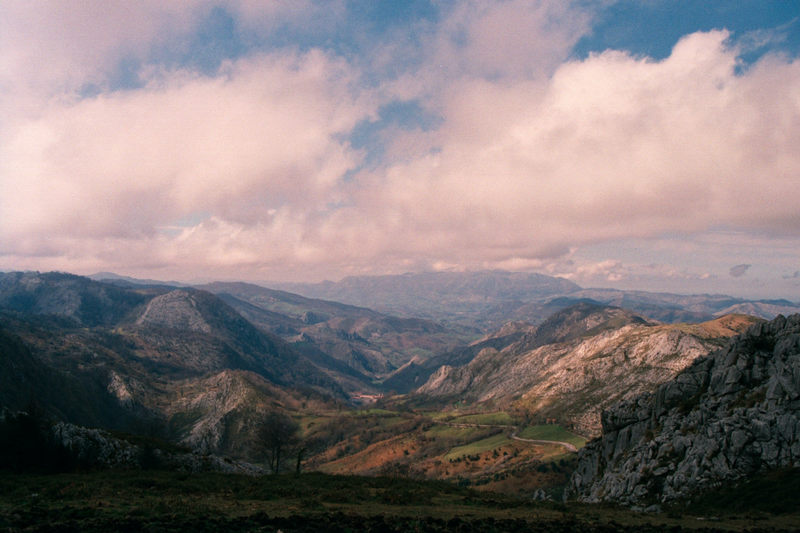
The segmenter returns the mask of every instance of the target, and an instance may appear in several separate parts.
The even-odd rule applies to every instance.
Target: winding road
[[[570,443],[562,441],[531,439],[523,438],[518,436],[519,429],[517,426],[509,425],[475,424],[440,422],[436,422],[439,424],[446,425],[451,427],[466,428],[487,428],[510,429],[511,431],[509,436],[511,439],[532,444],[543,445],[553,444],[562,446],[563,447],[570,452],[577,452],[578,448]]]
[[[517,436],[517,431],[515,430],[510,436],[510,438],[515,440],[529,443],[534,444],[556,444],[562,446],[571,452],[576,452],[578,451],[577,447],[567,442],[561,441],[530,439],[522,438]]]

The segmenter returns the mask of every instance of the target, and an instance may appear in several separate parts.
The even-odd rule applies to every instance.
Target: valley
[[[437,318],[430,300],[421,300],[420,319],[244,283],[215,283],[192,287],[123,279],[95,280],[65,273],[0,273],[0,419],[8,430],[21,431],[32,412],[30,434],[63,460],[60,468],[178,470],[200,476],[247,474],[355,476],[445,483],[450,487],[530,501],[557,502],[576,497],[605,501],[602,481],[586,481],[628,453],[620,449],[598,460],[599,443],[628,424],[629,414],[614,415],[626,422],[611,422],[610,414],[668,386],[746,332],[768,332],[769,305],[791,307],[794,303],[738,302],[718,297],[675,297],[671,295],[595,292],[539,277],[517,277],[502,273],[480,273],[479,290],[466,291],[473,278],[444,277],[441,289],[426,281],[431,296],[452,289],[451,312]],[[8,440],[3,465],[49,463],[34,450],[16,449]],[[650,422],[614,442],[634,445],[661,426]],[[786,383],[779,392],[738,393],[745,404],[796,390]],[[499,316],[503,308],[507,320],[478,328],[479,316]],[[766,316],[715,312],[745,308]],[[388,285],[407,292],[409,277]],[[641,499],[615,497],[607,500],[639,505]],[[632,305],[628,308],[603,303],[601,296]],[[474,295],[494,291],[479,306]],[[787,379],[796,380],[797,367],[792,362]],[[410,299],[404,301],[400,314],[412,311]],[[658,311],[648,315],[632,310],[636,307]],[[530,299],[521,305],[516,290]],[[316,509],[334,509],[317,501]]]
[[[800,1],[370,0],[0,1],[0,533],[245,531],[281,533],[725,531],[800,532],[800,12]]]

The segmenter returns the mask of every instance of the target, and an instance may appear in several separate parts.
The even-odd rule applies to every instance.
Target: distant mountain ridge
[[[667,323],[686,322],[701,322],[729,314],[745,314],[769,320],[780,314],[787,315],[800,312],[800,304],[784,300],[772,300],[768,299],[750,300],[723,295],[705,294],[686,295],[627,290],[607,289],[583,289],[570,296],[588,298],[601,303],[625,308],[652,319]]]
[[[270,283],[266,285],[285,293],[368,308],[386,314],[404,317],[422,318],[451,325],[458,325],[479,330],[485,334],[498,329],[510,321],[538,324],[559,310],[584,301],[588,301],[627,309],[645,318],[666,323],[701,322],[728,314],[747,314],[770,320],[779,314],[788,315],[800,312],[800,303],[784,299],[762,299],[754,300],[715,294],[677,294],[632,290],[583,288],[566,279],[541,274],[499,271],[469,272],[428,272],[378,276],[351,276],[337,282],[327,281],[316,283]],[[103,273],[113,279],[142,284],[165,283],[152,280],[137,280],[109,273]]]
[[[630,290],[582,288],[567,279],[538,274],[498,271],[473,272],[433,272],[397,275],[348,277],[338,282],[274,284],[279,288],[309,297],[340,301],[402,316],[413,316],[476,328],[486,333],[497,329],[510,320],[538,324],[560,309],[585,301],[625,308],[645,318],[667,323],[707,321],[726,314],[741,313],[772,320],[777,314],[790,314],[800,312],[800,304],[784,300],[750,300],[722,295],[684,295]]]
[[[477,336],[476,332],[446,327],[437,322],[423,319],[394,317],[365,308],[331,301],[305,297],[283,291],[265,288],[254,284],[218,282],[199,287],[218,295],[254,324],[281,337],[301,351],[320,350],[361,373],[369,379],[379,378],[408,363],[412,358],[422,360],[465,343]]]
[[[349,277],[337,282],[325,282],[313,284],[281,284],[277,287],[310,297],[328,299],[371,308],[379,311],[402,316],[411,316],[475,326],[475,318],[506,301],[526,301],[561,294],[566,294],[579,290],[579,286],[565,279],[540,274],[498,271],[482,271],[478,272],[427,272],[415,274]]]
[[[167,281],[151,279],[143,279],[120,275],[110,272],[99,272],[86,276],[86,277],[94,281],[98,281],[125,286],[138,285],[164,285],[174,287],[185,287],[190,284],[174,281]]]

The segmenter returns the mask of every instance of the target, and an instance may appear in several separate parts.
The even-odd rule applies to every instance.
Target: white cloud
[[[118,61],[132,55],[147,63],[155,46],[180,46],[214,4],[142,3],[134,10],[121,3],[65,4],[46,14],[16,1],[4,5],[0,19],[0,199],[0,252],[10,268],[119,269],[173,268],[196,276],[223,272],[261,279],[436,268],[533,268],[585,279],[621,280],[647,272],[664,277],[699,276],[681,269],[633,267],[618,259],[570,266],[565,259],[577,247],[625,239],[694,234],[718,228],[794,236],[800,232],[795,199],[800,191],[800,63],[772,56],[737,74],[737,53],[722,30],[685,36],[663,62],[611,50],[580,60],[566,60],[574,44],[588,29],[592,13],[563,2],[506,2],[457,4],[444,10],[440,24],[422,23],[417,44],[377,47],[373,64],[387,65],[401,51],[418,58],[412,71],[373,86],[361,85],[369,61],[348,61],[322,51],[272,50],[224,64],[214,76],[151,64],[139,73],[146,87],[78,99],[75,92],[87,83],[106,84]],[[347,136],[358,122],[374,116],[378,105],[396,97],[416,100],[441,121],[433,131],[387,129],[386,164],[355,173],[365,155],[349,147]],[[284,21],[323,20],[314,4],[239,2],[228,6],[248,32],[271,31]]]
[[[55,94],[68,95],[89,83],[103,83],[122,58],[144,59],[154,46],[178,43],[208,9],[208,3],[168,2],[145,0],[133,4],[114,0],[89,0],[78,2],[50,2],[46,4],[21,0],[9,0],[0,6],[0,78],[4,91],[27,92],[37,97],[51,96]]]
[[[5,193],[0,200],[0,211],[5,222],[0,232],[6,253],[17,251],[20,242],[38,241],[46,248],[61,239],[152,238],[160,228],[195,212],[208,212],[234,225],[272,225],[276,210],[304,213],[319,210],[336,197],[339,179],[361,157],[337,136],[348,131],[371,110],[368,102],[362,102],[351,92],[349,65],[315,51],[302,55],[267,55],[235,62],[224,68],[221,76],[212,79],[185,72],[160,73],[146,89],[113,94],[52,107],[7,134],[7,141],[0,146],[0,182]]]
[[[766,228],[772,231],[796,233],[799,229],[794,199],[800,191],[800,156],[794,148],[800,141],[800,111],[796,94],[800,94],[800,65],[769,57],[742,75],[735,74],[736,51],[726,47],[726,32],[709,32],[685,37],[665,61],[656,62],[612,51],[562,65],[546,83],[534,80],[511,83],[472,79],[453,82],[442,110],[443,124],[419,156],[376,175],[362,177],[365,190],[357,205],[365,218],[383,221],[389,234],[406,236],[399,245],[410,254],[430,254],[472,261],[495,256],[533,258],[544,257],[576,245],[635,237],[654,237],[668,232],[691,233],[717,227]]]

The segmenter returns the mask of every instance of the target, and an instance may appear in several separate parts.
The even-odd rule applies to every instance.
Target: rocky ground
[[[800,464],[800,314],[787,318],[779,317],[770,322],[757,324],[712,356],[698,359],[673,380],[662,385],[652,394],[643,394],[603,412],[603,438],[592,441],[580,453],[578,466],[571,483],[573,495],[587,502],[611,501],[632,505],[647,505],[684,500],[696,494],[761,472]]]
[[[691,364],[697,358],[708,354],[725,345],[729,338],[756,322],[756,318],[737,315],[728,316],[701,324],[662,325],[646,323],[634,316],[620,317],[615,314],[623,310],[588,305],[580,324],[571,323],[576,332],[564,337],[556,337],[554,342],[529,348],[524,339],[501,350],[484,349],[470,363],[459,367],[443,366],[415,393],[422,398],[470,400],[479,404],[493,401],[495,405],[514,405],[521,411],[538,414],[540,418],[555,418],[561,423],[570,424],[578,433],[588,436],[600,435],[600,412],[623,400],[630,399],[645,391],[651,391]],[[552,317],[569,312],[572,307]]]

